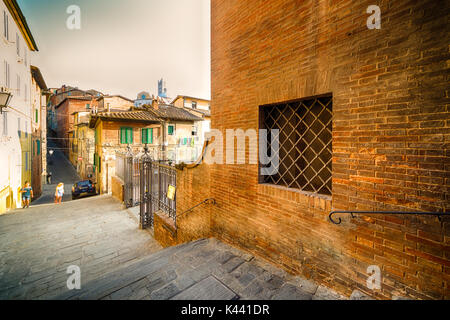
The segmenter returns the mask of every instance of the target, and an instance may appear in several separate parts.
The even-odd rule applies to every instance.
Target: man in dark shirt
[[[21,189],[23,204],[23,208],[29,208],[30,200],[34,197],[33,192],[33,190],[30,184],[26,180],[25,186]]]

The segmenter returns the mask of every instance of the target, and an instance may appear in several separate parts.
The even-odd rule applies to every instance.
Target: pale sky
[[[140,91],[148,91],[152,94],[157,94],[157,82],[161,77],[166,80],[169,98],[180,94],[210,99],[210,0],[21,0],[17,0],[26,18],[39,50],[32,58],[32,63],[41,69],[48,87],[59,87],[64,84],[78,87],[85,90],[95,89],[107,94],[119,94],[134,100]],[[66,11],[70,5],[78,5],[81,10],[81,30],[69,30],[66,26],[66,22],[70,15]]]

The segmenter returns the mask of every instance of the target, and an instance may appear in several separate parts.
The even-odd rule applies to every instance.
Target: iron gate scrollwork
[[[169,165],[157,161],[153,161],[148,152],[148,148],[145,146],[145,152],[140,161],[140,227],[143,229],[153,227],[154,216],[154,212],[161,211],[165,213],[176,222],[176,191],[173,198],[168,197],[170,185],[176,189],[176,169]]]
[[[140,203],[140,185],[139,181],[140,169],[140,163],[139,158],[134,156],[132,152],[129,146],[124,158],[124,167],[123,171],[124,187],[124,202],[127,208],[130,208],[136,206]]]

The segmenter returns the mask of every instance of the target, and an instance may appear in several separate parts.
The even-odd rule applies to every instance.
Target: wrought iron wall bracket
[[[331,222],[337,225],[338,225],[342,223],[342,219],[340,217],[336,220],[333,216],[333,215],[340,214],[350,214],[352,218],[355,218],[355,215],[361,214],[374,215],[385,215],[389,214],[402,215],[425,215],[438,217],[439,220],[442,221],[442,217],[445,216],[450,216],[450,212],[411,212],[389,211],[333,211],[329,214],[329,218]]]

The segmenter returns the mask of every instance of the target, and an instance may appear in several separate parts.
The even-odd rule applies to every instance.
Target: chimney
[[[157,96],[155,100],[154,98],[152,101],[152,108],[156,110],[160,109],[159,108],[159,100]]]

